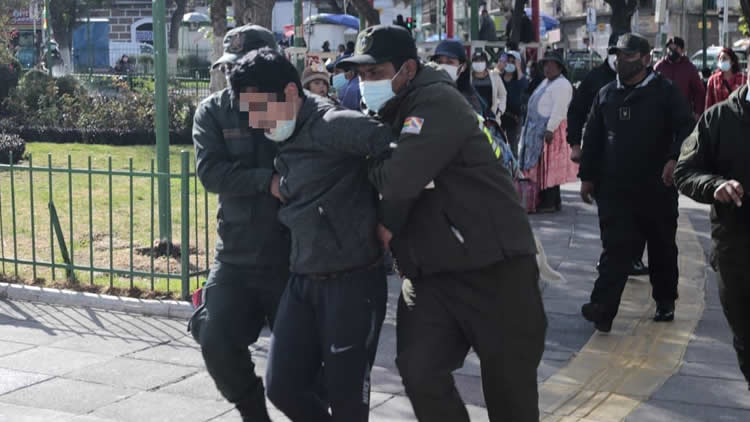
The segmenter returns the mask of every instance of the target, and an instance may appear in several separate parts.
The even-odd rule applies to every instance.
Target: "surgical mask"
[[[515,64],[509,63],[505,65],[505,71],[508,73],[513,73],[516,71],[516,67]]]
[[[452,80],[455,81],[458,79],[459,73],[458,75],[459,66],[452,65],[446,64],[440,64],[439,67],[441,69],[448,73]]]
[[[282,120],[276,122],[276,127],[265,133],[266,138],[270,140],[278,143],[283,142],[287,140],[291,137],[294,132],[296,125],[296,118],[292,120]]]
[[[718,63],[718,67],[722,72],[726,72],[729,71],[731,67],[731,63],[727,61],[721,61]]]
[[[608,55],[607,60],[607,62],[610,67],[613,71],[616,71],[617,70],[616,66],[616,62],[617,56],[613,54],[614,55]]]
[[[375,81],[364,81],[360,80],[359,85],[361,95],[364,102],[368,109],[376,113],[378,113],[385,104],[396,95],[393,89],[392,82],[398,75],[403,67],[392,77],[394,78]]]
[[[634,77],[645,68],[640,59],[632,61],[618,60],[617,63],[617,72],[619,76],[621,82],[625,83],[624,82],[633,78]]]
[[[486,69],[486,62],[476,62],[472,63],[472,68],[474,72],[481,73],[485,71]]]
[[[333,88],[337,91],[339,91],[345,87],[347,83],[348,82],[346,78],[345,73],[340,73],[333,76],[332,81]]]

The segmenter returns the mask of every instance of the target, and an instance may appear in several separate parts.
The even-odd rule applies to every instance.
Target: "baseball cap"
[[[346,69],[354,65],[371,64],[378,64],[387,62],[397,59],[401,59],[418,58],[416,45],[410,33],[406,29],[401,26],[391,25],[377,25],[365,29],[359,33],[355,46],[355,50],[353,55],[341,61],[337,66]]]
[[[221,64],[235,62],[249,52],[260,48],[267,47],[277,50],[277,45],[273,33],[267,29],[261,26],[248,24],[231,30],[226,34],[223,40],[224,52],[222,56],[212,65],[212,69]]]
[[[621,51],[625,53],[640,53],[644,55],[650,54],[651,48],[648,41],[640,35],[635,33],[626,33],[619,38],[616,45],[609,48],[608,53],[611,54],[616,54]]]
[[[466,51],[463,45],[460,41],[454,40],[444,40],[438,44],[431,59],[431,60],[435,60],[437,57],[442,56],[457,59],[464,62],[467,60]]]

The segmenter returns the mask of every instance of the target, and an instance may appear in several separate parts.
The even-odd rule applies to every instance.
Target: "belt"
[[[372,263],[365,266],[355,268],[337,272],[325,273],[303,274],[301,275],[312,280],[318,281],[322,281],[342,278],[359,272],[376,268],[380,265],[382,265],[382,256]]]

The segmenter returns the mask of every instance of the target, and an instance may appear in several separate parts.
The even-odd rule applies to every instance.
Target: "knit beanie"
[[[329,78],[330,78],[329,74],[326,70],[323,64],[316,63],[304,69],[301,80],[302,86],[305,87],[311,82],[315,80],[320,80],[324,82],[330,86]]]

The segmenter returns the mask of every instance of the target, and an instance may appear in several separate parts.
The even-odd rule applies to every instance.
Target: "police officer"
[[[272,325],[278,304],[288,278],[288,261],[290,250],[290,235],[277,219],[280,203],[270,192],[273,171],[273,161],[278,152],[277,145],[265,137],[263,130],[250,128],[248,112],[239,106],[238,97],[228,88],[210,96],[201,102],[195,114],[193,132],[198,176],[207,190],[218,194],[218,236],[214,263],[204,290],[203,303],[191,319],[190,327],[201,348],[207,369],[221,394],[237,407],[245,421],[269,421],[262,379],[256,375],[248,346],[256,342],[265,323]],[[264,47],[277,48],[273,34],[261,26],[246,25],[228,32],[224,39],[224,55],[213,65],[227,71],[247,52]]]
[[[575,93],[568,110],[568,120],[567,141],[571,148],[571,160],[576,163],[580,163],[581,153],[581,145],[583,130],[593,102],[597,94],[603,87],[616,79],[616,55],[610,54],[605,62],[588,73]],[[648,275],[648,268],[641,262],[645,246],[645,242],[635,248],[630,275]],[[615,47],[619,36],[614,32],[609,39],[609,47]]]
[[[747,134],[750,130],[750,120],[748,113],[750,109],[750,88],[746,85],[732,93],[727,101],[718,104],[707,110],[701,118],[694,132],[684,143],[675,173],[675,180],[681,192],[699,202],[711,204],[712,237],[713,241],[712,265],[719,275],[719,295],[724,312],[734,335],[734,345],[741,370],[746,380],[750,383],[750,286],[750,182],[750,144],[747,140]]]
[[[469,417],[450,373],[462,366],[470,347],[475,350],[481,362],[483,389],[491,421],[535,422],[539,420],[536,372],[544,347],[546,320],[538,284],[535,244],[527,215],[521,206],[510,177],[499,159],[499,147],[481,130],[477,115],[456,87],[449,74],[434,66],[420,63],[413,38],[401,27],[381,25],[366,29],[358,35],[355,56],[342,61],[342,66],[355,68],[361,80],[361,93],[368,109],[393,128],[393,134],[398,140],[390,158],[374,166],[369,177],[383,196],[381,239],[391,246],[399,268],[405,277],[397,315],[397,365],[417,417],[421,421],[469,422]]]
[[[678,88],[650,68],[650,49],[648,41],[636,34],[624,34],[608,52],[617,55],[617,79],[600,90],[595,99],[585,130],[580,168],[581,196],[589,204],[595,196],[597,201],[603,250],[599,275],[591,295],[591,301],[582,307],[583,316],[603,332],[608,332],[617,313],[632,261],[632,251],[645,240],[648,245],[650,278],[657,307],[654,321],[673,321],[677,295],[678,271],[676,236],[678,210],[677,193],[673,181],[673,174],[682,141],[690,134],[694,123],[686,102]]]

